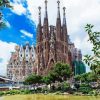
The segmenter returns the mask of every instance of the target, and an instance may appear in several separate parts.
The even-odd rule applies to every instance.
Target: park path
[[[0,100],[4,100],[3,97],[0,97]]]

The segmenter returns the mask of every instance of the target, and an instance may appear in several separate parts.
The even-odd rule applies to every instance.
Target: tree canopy
[[[6,25],[5,23],[4,23],[2,10],[6,7],[7,8],[12,8],[12,6],[10,4],[9,0],[0,0],[0,29],[4,28]]]
[[[90,66],[91,70],[95,72],[96,74],[100,76],[100,32],[94,32],[93,29],[94,26],[90,24],[87,24],[85,28],[87,33],[88,33],[89,37],[89,38],[88,42],[89,41],[92,43],[93,47],[92,49],[93,55],[85,55],[85,57],[84,61]]]
[[[26,79],[25,78],[24,84],[29,85],[36,84],[37,83],[41,83],[41,79],[42,77],[38,75],[34,74],[29,75]]]
[[[39,83],[44,83],[48,85],[48,84],[55,83],[55,81],[62,82],[62,81],[66,81],[68,77],[69,79],[70,77],[72,73],[71,74],[71,70],[69,66],[70,65],[60,63],[56,63],[53,68],[48,74],[48,75],[41,76],[39,75],[34,74],[30,75],[26,78],[24,83],[28,85]]]

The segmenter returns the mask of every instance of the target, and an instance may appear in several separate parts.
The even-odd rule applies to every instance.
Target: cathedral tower
[[[48,1],[46,0],[45,1],[45,13],[43,27],[43,47],[42,45],[43,49],[44,62],[44,66],[46,69],[48,65],[49,55],[49,27],[48,18],[47,5]]]
[[[45,14],[43,24],[42,26],[41,21],[41,7],[39,7],[39,23],[37,29],[37,48],[36,46],[38,61],[38,68],[39,74],[47,74],[49,70],[53,67],[54,63],[59,62],[68,63],[68,48],[67,27],[66,22],[65,7],[63,9],[63,23],[61,24],[60,6],[60,1],[58,0],[57,2],[58,6],[57,17],[56,22],[56,26],[51,25],[49,26],[48,18],[47,5],[47,0],[45,0]]]

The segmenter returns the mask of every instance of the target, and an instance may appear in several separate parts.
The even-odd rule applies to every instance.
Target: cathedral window
[[[28,52],[28,49],[25,51]]]
[[[39,46],[38,48],[38,54],[39,52]]]
[[[45,44],[45,50],[46,48],[46,42]]]
[[[17,69],[16,72],[17,76],[19,73],[19,71]]]
[[[28,61],[25,62],[28,64]]]

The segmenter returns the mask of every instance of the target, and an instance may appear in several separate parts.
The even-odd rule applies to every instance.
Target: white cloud
[[[24,7],[22,2],[26,0],[13,0],[15,1],[10,4],[13,6],[12,12],[13,12],[19,15],[26,14],[26,8]]]
[[[6,68],[11,55],[11,52],[15,50],[14,49],[17,44],[11,42],[9,43],[5,42],[0,40],[0,57],[2,60],[2,62],[0,64],[0,75],[6,75],[6,71],[7,69]]]
[[[92,49],[93,46],[92,45],[88,40],[89,39],[88,34],[85,38],[84,36],[83,39],[80,39],[80,37],[77,37],[74,41],[75,45],[78,49],[82,49],[82,52],[84,55],[89,54],[91,53],[92,55],[91,49]]]
[[[24,35],[28,37],[33,38],[33,34],[30,33],[24,30],[20,30],[20,32],[24,34]]]
[[[25,39],[25,36],[23,35],[20,37]]]
[[[68,29],[70,33],[71,34],[73,35],[74,33],[79,31],[80,29],[81,26],[81,30],[83,28],[85,24],[90,23],[96,25],[100,22],[100,14],[98,13],[100,10],[100,1],[98,0],[83,0],[85,1],[77,0],[63,0],[64,4],[68,10],[67,11],[67,17],[68,25]],[[100,29],[100,26],[99,27]]]
[[[11,26],[9,22],[7,20],[6,24],[9,29]]]
[[[95,25],[95,30],[100,31],[100,24],[99,26],[100,18],[100,13],[99,15],[100,7],[100,0],[82,0],[84,1],[80,0],[63,0],[64,7],[65,5],[67,9],[67,11],[66,16],[67,14],[67,20],[68,34],[70,35],[71,39],[75,44],[76,47],[82,50],[83,55],[88,54],[92,54],[91,49],[92,49],[92,45],[88,40],[87,42],[88,38],[88,34],[85,32],[85,28],[84,28],[87,23]]]
[[[82,38],[84,39],[80,39],[80,37],[77,37],[74,41],[75,45],[77,48],[82,50],[83,58],[84,60],[84,55],[91,54],[93,54],[92,50],[91,52],[92,48],[92,44],[88,41],[89,39],[88,35],[85,37]],[[86,71],[89,72],[90,71],[90,67],[86,64],[85,63],[86,67]]]

